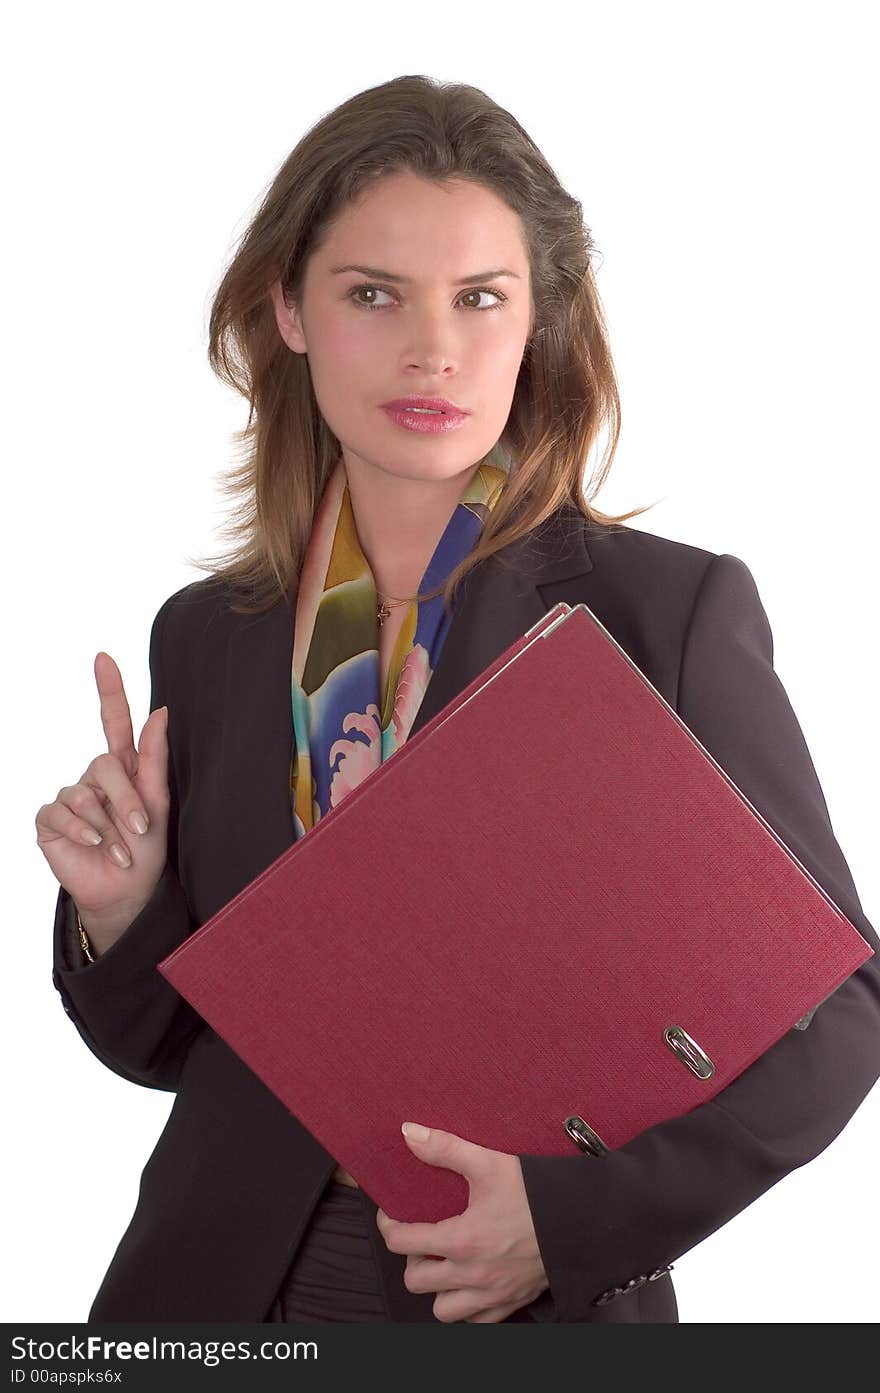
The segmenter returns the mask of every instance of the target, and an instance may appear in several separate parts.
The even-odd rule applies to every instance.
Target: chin
[[[442,440],[431,440],[433,447],[426,450],[424,437],[415,441],[420,448],[416,450],[411,449],[397,462],[387,454],[379,456],[372,452],[348,451],[347,458],[364,467],[377,469],[388,475],[407,480],[440,481],[453,479],[476,467],[487,451],[473,455],[469,452],[467,458],[453,457],[447,448],[445,456],[441,447],[449,443]]]

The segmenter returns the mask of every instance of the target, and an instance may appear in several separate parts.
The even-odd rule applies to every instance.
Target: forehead
[[[519,216],[490,188],[462,180],[440,185],[407,172],[388,176],[366,190],[342,209],[315,257],[324,268],[344,262],[371,263],[410,278],[430,280],[433,276],[454,278],[484,267],[506,266],[524,277],[527,273],[527,256]]]

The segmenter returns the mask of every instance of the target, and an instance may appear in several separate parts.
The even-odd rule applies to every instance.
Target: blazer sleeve
[[[722,1226],[791,1171],[818,1156],[841,1131],[880,1076],[880,940],[863,912],[853,880],[832,828],[826,803],[801,729],[774,667],[772,631],[750,570],[736,555],[714,555],[701,581],[683,648],[677,708],[680,716],[876,952],[803,1021],[789,1031],[714,1098],[683,1115],[647,1129],[625,1145],[601,1157],[521,1155],[525,1189],[559,1321],[589,1321],[591,1310],[662,1274],[672,1262]]]
[[[188,1048],[205,1022],[157,971],[156,965],[196,928],[178,875],[177,844],[179,798],[171,754],[170,727],[168,776],[170,797],[167,863],[153,896],[113,945],[90,964],[81,952],[76,921],[76,906],[62,885],[57,896],[53,935],[53,981],[64,1007],[87,1045],[102,1063],[126,1079],[153,1088],[174,1091]],[[169,704],[162,649],[164,625],[173,596],[159,610],[151,627],[149,654],[151,682],[150,710]]]

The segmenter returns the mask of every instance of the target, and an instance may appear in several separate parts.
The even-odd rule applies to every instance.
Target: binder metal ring
[[[715,1072],[714,1064],[693,1038],[680,1026],[672,1025],[664,1030],[664,1040],[674,1052],[699,1079],[710,1079]]]
[[[564,1127],[568,1135],[573,1139],[580,1149],[590,1154],[600,1156],[608,1153],[609,1149],[594,1130],[579,1115],[571,1115],[564,1119]]]

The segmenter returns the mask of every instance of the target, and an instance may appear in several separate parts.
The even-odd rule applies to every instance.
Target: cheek
[[[479,362],[482,371],[500,378],[505,378],[518,369],[525,349],[529,327],[519,316],[501,311],[495,321],[481,334],[475,335],[471,346],[475,362]]]
[[[361,388],[368,384],[376,368],[375,340],[359,322],[328,316],[313,337],[318,346],[314,351],[309,350],[309,368],[316,396],[322,408],[330,408],[344,416],[354,405]]]
[[[526,344],[525,333],[499,335],[497,339],[480,345],[478,355],[474,361],[474,375],[487,399],[502,403],[509,402],[515,388]]]

